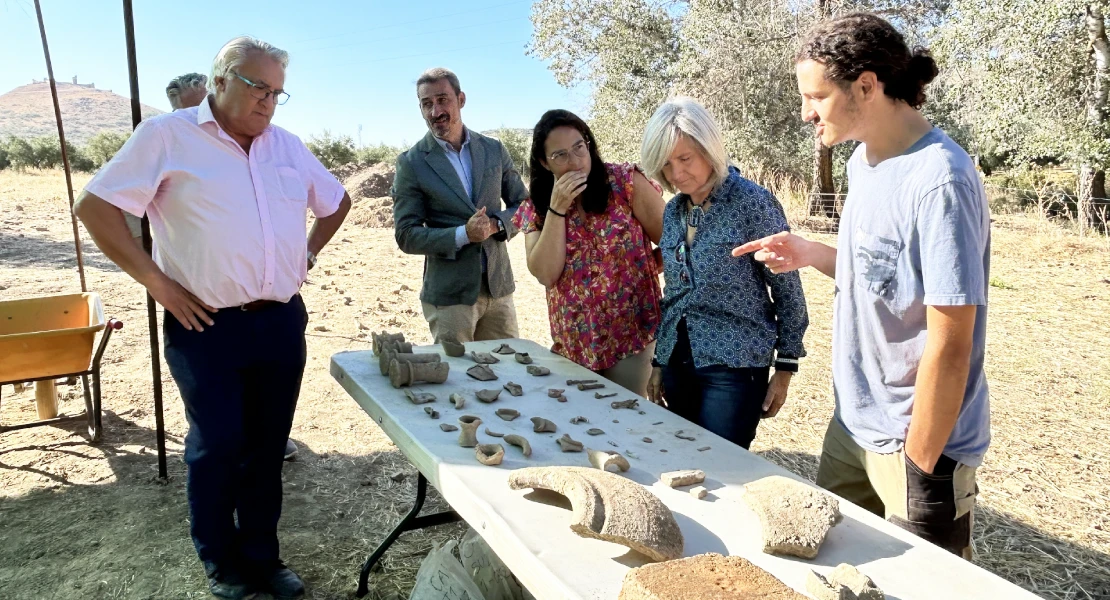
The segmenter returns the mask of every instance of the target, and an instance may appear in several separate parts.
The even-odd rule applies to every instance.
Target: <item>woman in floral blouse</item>
[[[805,353],[802,342],[809,321],[801,282],[797,272],[775,275],[750,256],[732,258],[732,247],[788,229],[784,211],[772,193],[741,176],[729,163],[718,126],[702,105],[686,97],[665,102],[648,121],[640,155],[647,174],[677,194],[667,203],[661,240],[666,294],[662,303],[663,315],[648,392],[649,399],[743,447],[749,448],[761,418],[773,417],[785,401],[791,377]]]
[[[521,204],[513,221],[525,235],[528,269],[546,287],[553,347],[553,351],[641,395],[645,395],[660,318],[658,267],[651,243],[658,242],[662,228],[663,203],[660,189],[633,164],[609,164],[601,161],[593,134],[583,120],[564,109],[546,112],[534,128],[531,156],[530,199]]]

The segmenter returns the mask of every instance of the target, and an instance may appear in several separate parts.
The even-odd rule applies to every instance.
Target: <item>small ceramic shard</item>
[[[645,437],[641,440],[645,443],[651,443],[654,441],[649,437]]]
[[[660,449],[660,452],[662,453],[666,453],[669,451],[666,449]]]
[[[625,576],[618,600],[724,599],[807,600],[806,596],[795,591],[766,571],[743,558],[736,556],[725,557],[715,552],[631,569]]]
[[[418,405],[436,401],[436,395],[429,393],[414,392],[410,389],[405,389],[404,392],[405,396],[409,399],[411,403]]]
[[[605,394],[599,393],[601,392],[595,392],[595,395],[594,395],[596,399],[603,399],[617,396],[616,392]]]
[[[644,410],[640,410],[639,409],[638,414],[643,415],[647,414],[646,413]]]
[[[607,443],[614,447],[619,447],[617,443],[616,442],[611,440],[607,440]]]
[[[450,403],[453,404],[456,409],[462,409],[465,405],[466,401],[464,395],[457,393],[452,393],[449,398]]]
[[[518,363],[527,365],[532,364],[533,360],[528,353],[516,353],[515,358]]]
[[[789,478],[780,476],[769,476],[745,485],[743,498],[760,519],[764,553],[797,556],[803,558],[815,558],[829,531],[841,518],[837,499],[811,486]]]
[[[693,441],[697,439],[692,436],[686,435],[683,430],[679,430],[673,435],[677,438],[689,441]]]
[[[476,447],[475,455],[477,460],[482,464],[489,466],[501,465],[504,455],[504,449],[502,445],[498,444],[481,444]]]
[[[712,448],[709,446],[705,446],[697,449],[700,452],[704,452],[709,450]]]
[[[611,403],[611,408],[616,409],[633,409],[637,406],[638,400],[636,399],[629,399],[622,401],[615,401]]]
[[[570,438],[569,434],[563,434],[565,435],[556,440],[558,444],[563,452],[582,452],[584,448],[583,444]]]
[[[534,426],[533,431],[537,433],[556,432],[556,425],[551,421],[541,417],[533,417],[531,420]]]
[[[582,384],[587,384],[596,383],[599,381],[596,379],[576,380],[572,379],[568,379],[565,383],[569,386],[574,386]]]
[[[633,458],[638,458],[638,456],[634,452],[630,450],[626,450],[625,453],[628,457]]]
[[[522,386],[511,381],[506,383],[503,387],[507,391],[514,397],[519,397],[523,395]]]
[[[689,492],[691,495],[697,499],[703,499],[707,496],[708,492],[707,488],[703,486],[696,486],[691,488]]]
[[[590,421],[586,417],[582,416],[576,416],[571,419],[570,422],[573,425],[583,423],[587,423]]]
[[[504,436],[505,434],[497,432],[491,430],[487,427],[484,431],[485,434],[492,437],[497,437],[499,438]]]
[[[837,600],[845,599],[850,600],[885,600],[885,595],[869,577],[850,564],[842,563],[835,568],[826,578],[815,572],[811,571],[807,580],[807,591],[820,600],[830,599]]]
[[[511,434],[513,435],[507,435],[503,438],[506,443],[521,448],[522,452],[525,457],[530,457],[532,452],[530,445],[527,439],[519,435]]]
[[[593,436],[602,435],[606,432],[598,428],[591,428],[586,431],[587,434]]]
[[[548,389],[548,398],[557,398],[560,396],[562,396],[565,390],[561,389],[557,389],[551,388],[553,389]]]
[[[458,441],[459,446],[470,448],[477,445],[477,428],[481,425],[482,421],[479,417],[471,415],[464,415],[459,417],[458,422],[460,430]]]
[[[476,365],[467,370],[467,374],[471,377],[480,381],[489,381],[497,379],[496,375],[488,365]]]
[[[474,362],[484,365],[493,364],[500,362],[498,358],[489,353],[471,351],[470,355]]]
[[[703,483],[705,478],[705,473],[701,470],[682,470],[662,473],[660,477],[661,482],[672,488]]]
[[[550,374],[550,370],[545,367],[534,365],[529,365],[527,368],[527,372],[534,376],[546,376]]]
[[[662,425],[664,423],[662,422],[656,422],[651,424],[654,426]]]
[[[557,402],[564,403],[568,401],[566,397],[562,395],[561,395],[556,398]]]
[[[498,354],[505,355],[514,354],[517,352],[507,344],[502,343],[495,349],[491,352]]]
[[[411,363],[391,360],[389,370],[389,377],[391,385],[395,388],[399,388],[421,382],[436,383],[444,383],[449,375],[450,364],[443,362],[421,363]]]
[[[436,410],[429,406],[426,406],[424,409],[425,413],[432,419],[438,419],[440,415]]]
[[[586,384],[578,384],[577,387],[579,391],[584,391],[603,388],[605,384],[597,383],[590,383]]]
[[[446,423],[441,423],[439,426],[442,431],[447,432],[453,432],[458,430],[459,428],[455,425],[450,424]]]
[[[461,357],[465,355],[465,348],[464,344],[449,340],[445,340],[440,343],[446,355],[450,357]]]
[[[476,396],[479,401],[486,403],[491,403],[497,400],[502,390],[498,389],[487,389],[483,390],[476,391]]]
[[[615,423],[619,423],[619,420],[615,419],[611,422]]]
[[[620,454],[615,452],[587,449],[588,458],[591,464],[596,468],[605,471],[609,470],[609,467],[615,467],[622,472],[627,472],[630,468],[628,461]]]
[[[495,414],[502,419],[506,421],[511,421],[519,417],[520,415],[519,411],[509,408],[502,408],[495,411]]]

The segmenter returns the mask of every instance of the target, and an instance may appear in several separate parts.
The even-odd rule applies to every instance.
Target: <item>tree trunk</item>
[[[1107,36],[1104,16],[1100,6],[1091,3],[1086,9],[1085,23],[1088,35],[1092,57],[1094,61],[1094,84],[1087,102],[1087,123],[1096,137],[1103,134],[1107,116],[1107,101],[1110,94],[1110,40]],[[1105,174],[1101,165],[1095,165],[1088,162],[1081,166],[1077,204],[1077,217],[1082,235],[1087,229],[1095,225],[1100,216],[1098,208],[1105,210]]]
[[[837,216],[835,197],[835,187],[832,168],[832,150],[823,144],[819,136],[815,136],[814,159],[813,191],[810,206],[810,215],[816,215],[822,213],[829,218]]]

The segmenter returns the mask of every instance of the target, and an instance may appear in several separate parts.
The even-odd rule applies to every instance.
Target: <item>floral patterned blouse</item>
[[[654,340],[661,320],[660,302],[661,290],[650,239],[632,211],[634,173],[643,171],[633,164],[607,164],[611,192],[606,212],[599,214],[586,213],[575,204],[568,209],[566,220],[566,255],[563,273],[554,286],[546,290],[553,346],[552,351],[594,371],[610,368],[622,359],[641,351]],[[546,215],[537,215],[535,206],[530,199],[521,204],[514,218],[514,224],[525,234],[542,230]]]

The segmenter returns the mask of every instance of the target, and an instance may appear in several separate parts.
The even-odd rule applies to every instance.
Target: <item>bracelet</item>
[[[565,218],[568,216],[564,213],[560,213],[556,211],[551,207],[549,205],[548,210],[548,211],[560,217]]]

